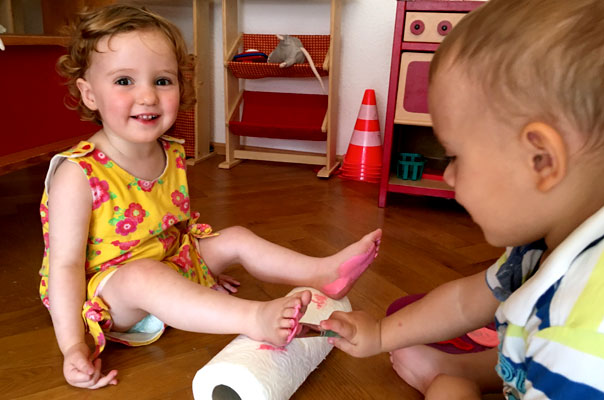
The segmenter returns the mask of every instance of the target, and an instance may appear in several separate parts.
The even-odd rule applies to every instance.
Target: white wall
[[[341,53],[340,68],[337,154],[342,155],[346,153],[365,89],[375,89],[381,128],[383,132],[389,75],[396,4],[396,0],[340,0],[342,4],[341,22]],[[241,0],[240,5],[240,25],[243,32],[250,33],[329,34],[330,0]],[[222,19],[221,0],[211,0],[210,5],[211,54],[201,56],[200,60],[212,63],[210,82],[212,96],[211,112],[213,132],[212,142],[225,143],[222,46]],[[245,81],[245,87],[250,90],[285,91],[304,93],[320,93],[320,86],[313,78],[299,79],[266,79]],[[192,49],[192,25],[191,9],[187,7],[160,6],[151,4],[149,8],[160,13],[178,24]],[[324,142],[295,141],[251,138],[245,138],[245,144],[295,150],[324,152]]]

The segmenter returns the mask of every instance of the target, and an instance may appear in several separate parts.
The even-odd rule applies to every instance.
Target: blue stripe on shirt
[[[539,299],[535,305],[536,310],[536,315],[541,321],[539,327],[540,331],[551,326],[550,321],[550,307],[552,299],[556,292],[558,288],[560,283],[561,278],[547,290]]]
[[[604,399],[604,392],[585,384],[573,381],[562,375],[551,371],[541,364],[531,359],[527,359],[528,370],[527,373],[527,379],[531,382],[533,387],[546,395],[548,399],[568,400],[569,399],[590,399],[588,400]]]

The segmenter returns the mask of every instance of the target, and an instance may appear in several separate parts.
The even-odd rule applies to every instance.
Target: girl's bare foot
[[[332,271],[326,279],[328,283],[320,286],[320,290],[332,298],[339,299],[346,295],[354,283],[372,262],[377,256],[382,233],[380,228],[366,235],[359,241],[347,247],[333,256],[325,258],[323,261],[327,270]]]
[[[253,339],[260,341],[265,341],[277,346],[285,346],[290,339],[290,335],[297,329],[298,322],[306,311],[306,309],[312,298],[312,292],[305,290],[285,297],[266,302],[261,303],[256,314],[256,325],[249,330],[249,336]]]

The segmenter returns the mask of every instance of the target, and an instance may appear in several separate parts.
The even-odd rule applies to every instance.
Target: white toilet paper
[[[195,400],[288,400],[297,389],[333,348],[324,337],[295,339],[283,349],[273,347],[266,343],[253,340],[243,335],[239,335],[201,369],[196,374],[193,381],[193,392]],[[301,322],[317,323],[329,317],[333,311],[351,311],[351,305],[346,297],[340,300],[330,299],[318,290],[311,288],[295,288],[290,294],[303,290],[310,290],[314,295]]]

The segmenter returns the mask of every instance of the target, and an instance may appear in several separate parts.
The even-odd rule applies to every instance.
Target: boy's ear
[[[76,81],[76,85],[80,91],[81,97],[83,102],[86,107],[93,111],[97,110],[98,108],[95,101],[94,95],[89,82],[82,78],[78,78]]]
[[[566,146],[561,134],[557,129],[548,124],[540,122],[533,122],[526,125],[522,131],[521,136],[522,143],[528,152],[530,167],[536,179],[537,189],[543,192],[547,192],[554,187],[563,179],[566,174],[568,156]]]

